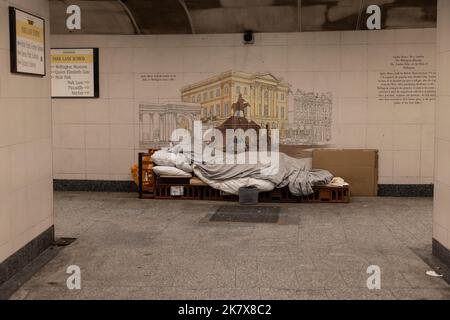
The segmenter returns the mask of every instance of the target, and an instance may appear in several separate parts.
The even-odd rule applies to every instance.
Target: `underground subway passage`
[[[11,300],[320,300],[450,300],[450,92],[448,75],[450,71],[450,4],[443,0],[344,1],[274,0],[147,0],[109,1],[3,0],[0,5],[0,299]]]

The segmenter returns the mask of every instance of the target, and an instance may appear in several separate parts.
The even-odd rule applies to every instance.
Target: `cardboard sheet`
[[[378,150],[360,149],[317,149],[313,151],[313,169],[324,169],[330,171],[334,176],[344,178],[350,185],[350,191],[353,196],[377,196],[378,190]]]

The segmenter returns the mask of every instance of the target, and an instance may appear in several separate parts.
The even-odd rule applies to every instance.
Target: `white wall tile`
[[[82,104],[84,105],[85,123],[90,124],[108,124],[110,121],[110,115],[109,104],[107,99],[89,99]]]
[[[17,190],[25,187],[29,183],[27,175],[27,166],[29,166],[30,159],[34,159],[36,157],[27,158],[26,147],[25,143],[12,146],[10,149],[11,159],[11,168],[10,166],[11,174],[11,190]]]
[[[121,175],[125,176],[130,180],[132,179],[130,171],[131,166],[135,163],[134,155],[135,153],[134,149],[131,150],[127,149],[111,149],[110,154],[111,168],[111,172],[117,175]]]
[[[11,221],[12,203],[11,198],[9,193],[3,192],[0,195],[0,246],[4,245],[10,241],[11,237]],[[1,257],[0,260],[1,262]]]
[[[287,41],[289,46],[302,45],[313,45],[315,41],[315,33],[313,32],[304,32],[300,33],[288,33],[287,36]]]
[[[401,29],[395,30],[395,42],[398,43],[417,44],[421,44],[428,43],[435,44],[437,40],[437,34],[436,29],[432,28],[428,29]]]
[[[422,150],[421,153],[421,158],[420,173],[421,177],[431,177],[431,181],[433,176],[434,178],[434,169],[435,157],[434,150]]]
[[[435,125],[436,119],[436,101],[432,101],[430,102],[426,102],[422,103],[421,108],[421,115],[422,123],[425,124],[430,124]]]
[[[421,124],[422,122],[422,109],[420,104],[414,105],[406,104],[408,105],[395,105],[393,106],[394,112],[394,123],[403,124]]]
[[[378,45],[368,44],[368,71],[383,71],[392,70],[395,68],[390,64],[394,62],[393,61],[393,57],[395,53],[395,44],[383,45]]]
[[[368,72],[341,72],[340,85],[340,97],[344,98],[363,97],[367,97],[368,87]]]
[[[339,46],[330,46],[314,46],[314,55],[312,63],[313,63],[314,71],[328,71],[326,72],[335,71],[340,71],[340,62],[341,52]]]
[[[261,70],[268,72],[285,72],[288,67],[288,51],[286,46],[264,46],[261,51],[261,55],[263,64],[263,68]],[[231,59],[229,64],[226,64],[226,67],[221,70],[233,68],[234,64],[233,63],[233,59]],[[216,59],[215,64],[218,65],[224,64],[220,59],[221,58],[219,55],[219,64]]]
[[[364,148],[366,139],[366,125],[344,125],[340,127],[341,133],[341,139],[340,144],[345,148]]]
[[[91,149],[103,148],[108,149],[110,146],[110,142],[111,138],[110,133],[110,125],[85,125],[86,148]]]
[[[446,184],[450,186],[450,141],[442,140],[437,138],[436,145],[436,158],[435,163],[436,167],[435,172],[435,177],[436,181]]]
[[[110,174],[111,161],[110,156],[110,149],[87,149],[86,152],[86,174],[98,174],[106,176]]]
[[[111,144],[111,148],[116,149],[134,149],[134,124],[128,124],[126,125],[111,125],[110,128]]]
[[[424,150],[434,150],[435,142],[435,126],[433,125],[423,125],[421,129],[422,130],[421,135],[421,149]]]
[[[394,172],[393,170],[394,177],[420,177],[420,151],[394,151]]]
[[[313,42],[317,45],[337,45],[340,43],[341,39],[341,34],[340,32],[332,31],[329,31],[325,32],[314,32],[315,42]]]
[[[135,105],[134,100],[130,99],[113,99],[109,101],[110,123],[113,124],[131,124],[138,123],[137,114],[138,116],[138,110],[135,110]]]
[[[130,72],[140,72],[138,73],[148,72],[152,73],[159,72],[183,72],[183,66],[184,60],[179,50],[175,50],[172,48],[136,48],[134,51],[134,65],[133,70],[130,70]],[[202,47],[198,50],[201,51]]]
[[[81,148],[85,147],[85,126],[78,124],[74,125],[70,124],[54,124],[53,129],[53,144],[55,148]]]
[[[314,46],[310,45],[298,45],[296,46],[289,46],[287,50],[287,55],[288,63],[287,68],[290,72],[297,71],[313,71],[314,69],[312,65],[311,66],[311,61],[313,61],[314,55]]]
[[[450,141],[450,127],[446,120],[450,118],[450,96],[439,96],[436,108],[436,135],[438,138]]]
[[[367,109],[368,103],[367,98],[339,98],[339,120],[341,124],[367,124]]]
[[[85,173],[86,167],[86,153],[85,149],[61,149],[57,148],[53,150],[53,154],[54,170],[55,175],[64,174],[78,174]]]
[[[394,125],[394,150],[420,150],[421,144],[421,125]]]
[[[124,98],[129,99],[134,97],[134,74],[130,73],[121,73],[119,74],[108,74],[108,82],[109,98],[111,99],[120,98]]]
[[[370,149],[387,150],[393,150],[393,140],[394,130],[392,125],[375,125],[367,125],[367,138],[366,147]]]
[[[341,71],[366,71],[368,68],[368,45],[346,45],[341,47]]]
[[[343,31],[345,32],[341,32],[341,44],[346,45],[354,45],[367,44],[368,42],[368,31]]]
[[[394,175],[394,155],[393,151],[387,150],[380,150],[379,153],[379,176],[384,177],[393,177]],[[393,184],[392,180],[390,183]]]
[[[109,67],[106,71],[109,73],[128,73],[133,70],[134,64],[134,48],[116,48],[112,49],[108,49],[108,53],[107,62],[109,62]]]
[[[53,121],[54,124],[81,124],[85,122],[85,111],[84,104],[79,102],[81,100],[73,99],[52,99]]]
[[[392,103],[388,102],[380,101],[375,98],[368,98],[368,124],[382,124],[384,125],[393,123],[393,107]]]
[[[391,44],[395,43],[395,33],[394,33],[389,30],[370,30],[372,31],[368,31],[368,43],[371,44]]]

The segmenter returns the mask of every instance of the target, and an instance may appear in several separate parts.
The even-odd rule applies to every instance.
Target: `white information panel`
[[[99,80],[98,57],[98,48],[89,48],[79,49],[68,48],[64,49],[51,49],[51,67],[52,89],[52,98],[99,98]]]
[[[46,72],[45,65],[45,20],[41,18],[12,7],[9,8],[10,22],[10,34],[11,56],[11,72],[16,73],[28,74],[41,76],[45,76]]]

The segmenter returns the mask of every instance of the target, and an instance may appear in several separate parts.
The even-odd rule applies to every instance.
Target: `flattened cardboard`
[[[366,149],[317,149],[313,151],[313,169],[322,169],[330,171],[334,176],[341,177],[350,184],[350,188],[352,196],[377,196],[378,192],[378,151]]]

